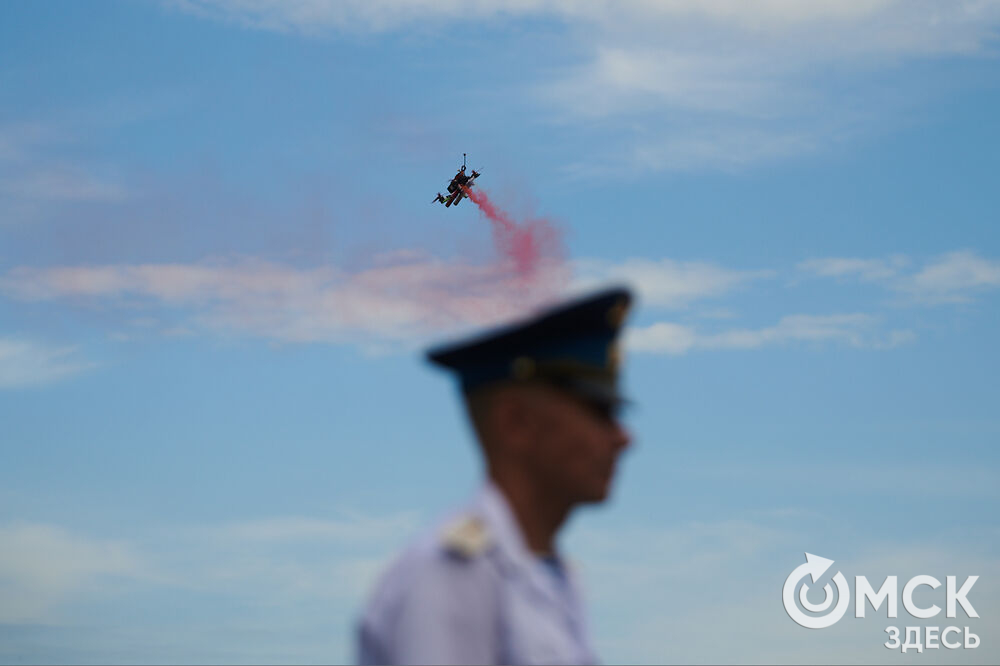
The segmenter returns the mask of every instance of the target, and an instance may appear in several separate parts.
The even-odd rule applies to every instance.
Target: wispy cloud
[[[190,594],[215,593],[272,606],[310,599],[358,601],[393,551],[415,530],[420,517],[412,512],[376,516],[348,511],[335,518],[293,517],[272,518],[214,525],[197,525],[110,538],[82,534],[54,525],[34,523],[13,523],[0,528],[0,623],[50,623],[58,621],[66,604],[100,599],[107,585],[155,596],[157,588],[183,590]]]
[[[170,532],[171,546],[150,544],[161,552],[156,559],[158,569],[169,584],[187,588],[222,591],[235,596],[282,603],[317,599],[357,602],[368,589],[393,552],[420,525],[420,516],[414,511],[380,516],[346,510],[331,518],[292,516],[260,519],[210,526],[193,526]]]
[[[349,656],[352,622],[379,571],[414,534],[421,519],[411,513],[372,515],[349,512],[333,517],[289,517],[164,529],[112,538],[94,536],[51,525],[19,524],[0,526],[0,621],[42,624],[84,624],[106,651],[107,640],[173,645],[174,641],[193,647],[188,657],[200,651],[229,655],[231,661],[251,662],[290,652],[301,662]],[[801,561],[804,549],[832,558],[849,579],[861,574],[876,582],[886,575],[979,575],[982,579],[969,597],[984,619],[962,619],[981,635],[1000,599],[992,580],[1000,571],[1000,564],[980,532],[976,544],[951,539],[942,546],[920,539],[895,540],[843,525],[837,517],[776,507],[747,508],[767,516],[749,519],[740,513],[722,520],[671,520],[669,516],[624,524],[589,524],[570,533],[567,546],[585,583],[598,644],[605,658],[626,663],[783,661],[789,663],[873,661],[885,655],[880,621],[845,619],[832,635],[800,630],[782,611],[779,592],[783,580]],[[121,617],[92,612],[106,603],[108,585],[114,587]],[[154,609],[186,609],[165,626]],[[56,654],[77,655],[77,644],[52,644]],[[984,642],[979,654],[989,661],[998,653],[995,645]],[[720,626],[732,640],[717,641]]]
[[[350,272],[330,265],[304,268],[249,258],[195,263],[15,268],[0,276],[0,294],[26,302],[60,301],[85,308],[96,304],[123,312],[119,339],[159,332],[164,335],[206,333],[217,335],[245,334],[283,342],[352,344],[373,352],[407,349],[434,336],[487,326],[521,316],[561,296],[562,268],[543,268],[561,273],[557,280],[540,275],[537,283],[526,282],[503,264],[479,265],[441,259],[423,252],[400,251],[378,256],[367,266]],[[628,329],[629,348],[639,352],[681,354],[696,350],[749,350],[800,343],[833,343],[868,349],[890,349],[916,340],[914,330],[887,325],[885,315],[869,313],[789,314],[767,327],[739,326],[735,312],[726,309],[722,318],[710,312],[697,327],[687,322],[656,321]],[[689,311],[693,305],[717,300],[728,306],[754,283],[779,275],[773,270],[734,270],[713,263],[631,258],[618,263],[599,260],[575,261],[571,293],[612,282],[629,284],[638,291],[642,312],[669,310]],[[1000,267],[967,253],[952,253],[909,275],[899,275],[911,262],[900,255],[885,260],[813,259],[799,264],[799,272],[884,284],[926,302],[959,301],[970,291],[1000,284]]]
[[[94,367],[95,363],[80,359],[76,347],[54,347],[27,340],[8,338],[0,338],[0,389],[10,389],[41,386],[62,380]]]
[[[215,528],[205,528],[205,537],[217,542],[295,543],[325,541],[337,541],[353,543],[377,542],[392,539],[399,535],[413,530],[417,524],[417,515],[413,512],[387,516],[370,516],[353,512],[345,512],[338,520],[300,517],[271,518],[230,524]]]
[[[100,581],[109,577],[143,578],[147,575],[142,559],[133,546],[124,541],[83,536],[55,526],[36,524],[15,524],[0,527],[0,596],[0,622],[38,622],[53,619],[48,614],[74,595],[93,593]]]
[[[1000,21],[1000,5],[972,0],[943,4],[924,0],[864,0],[802,3],[792,1],[754,2],[677,0],[657,3],[644,2],[598,3],[577,14],[562,13],[566,20],[601,22],[607,28],[599,32],[592,60],[571,70],[551,91],[575,113],[603,115],[640,110],[646,105],[759,117],[787,116],[819,100],[810,70],[830,64],[876,66],[879,59],[986,51]]]
[[[987,55],[1000,20],[1000,4],[977,2],[938,3],[919,1],[862,1],[835,3],[757,2],[700,2],[624,3],[597,26],[588,23],[582,61],[551,69],[532,86],[536,98],[564,122],[605,129],[609,138],[603,153],[585,157],[567,169],[582,176],[632,174],[637,170],[671,170],[736,169],[824,151],[899,124],[889,122],[887,109],[905,109],[923,94],[900,80],[889,93],[880,77],[901,75],[903,65],[929,57]],[[595,14],[565,20],[586,24]]]
[[[886,259],[836,258],[819,258],[807,260],[798,264],[797,268],[802,271],[823,277],[857,277],[866,281],[874,281],[890,279],[898,275],[909,263],[909,259],[901,255],[894,255]]]
[[[675,355],[698,349],[751,349],[795,343],[840,343],[859,348],[889,349],[914,340],[916,336],[913,331],[904,329],[885,331],[880,328],[881,318],[861,313],[825,315],[791,315],[783,317],[773,326],[755,329],[733,329],[712,333],[703,333],[692,327],[665,322],[630,329],[627,334],[627,345],[631,351],[670,354]]]
[[[589,175],[665,169],[737,168],[822,150],[879,125],[871,100],[879,99],[878,109],[906,103],[902,86],[893,86],[900,99],[886,101],[885,86],[875,82],[873,75],[911,60],[944,55],[974,56],[988,52],[1000,21],[1000,3],[978,0],[960,0],[944,3],[927,0],[853,0],[802,2],[783,0],[744,3],[737,0],[637,0],[578,2],[567,0],[407,0],[173,0],[167,4],[190,13],[253,28],[314,35],[342,32],[382,32],[421,26],[436,30],[450,23],[478,23],[543,17],[569,26],[564,51],[570,57],[552,59],[570,64],[539,69],[538,77],[525,85],[532,96],[561,119],[593,128],[598,119],[611,147],[566,168],[571,173]],[[836,85],[846,71],[854,77],[848,91]]]
[[[564,0],[400,0],[164,0],[167,6],[207,17],[233,21],[252,28],[286,31],[317,32],[333,30],[375,31],[402,28],[414,23],[467,22],[500,18],[546,16],[572,22],[638,26],[652,22],[659,29],[665,25],[701,21],[731,27],[747,33],[785,34],[810,28],[826,36],[821,43],[845,50],[873,49],[922,52],[963,51],[980,47],[984,38],[989,36],[989,26],[981,23],[999,13],[993,3],[980,0],[963,0],[943,6],[930,0],[816,0],[807,4],[791,0],[768,0],[751,4],[734,0],[664,0],[656,3],[643,0],[598,0],[586,3]],[[844,30],[868,28],[859,32],[854,44],[839,44],[829,28]]]
[[[25,301],[65,300],[84,304],[97,301],[125,306],[178,309],[191,327],[221,333],[245,333],[288,342],[347,342],[369,347],[418,340],[427,335],[481,325],[518,315],[552,296],[545,276],[538,274],[528,283],[510,267],[449,262],[418,252],[397,252],[377,257],[370,267],[351,272],[332,267],[302,268],[251,259],[193,264],[119,265],[14,269],[0,279],[0,291]]]
[[[682,262],[666,258],[658,260],[631,258],[619,263],[597,260],[583,260],[576,262],[577,287],[584,288],[610,281],[619,281],[633,285],[639,292],[644,305],[671,308],[681,308],[703,299],[717,298],[740,288],[755,280],[774,276],[772,271],[746,271],[734,270],[706,262]]]
[[[1000,262],[985,259],[970,251],[961,251],[948,254],[924,266],[919,272],[905,280],[897,286],[918,300],[931,303],[966,302],[972,299],[974,294],[989,289],[1000,288]]]
[[[1000,261],[985,258],[970,250],[962,250],[948,253],[925,262],[920,267],[909,269],[914,262],[905,256],[895,255],[885,259],[851,258],[840,257],[810,259],[797,265],[800,271],[819,277],[832,277],[842,279],[858,279],[879,284],[903,296],[912,304],[934,305],[969,302],[978,294],[1000,287]]]
[[[4,212],[50,203],[81,202],[120,202],[129,195],[121,180],[105,168],[99,168],[93,164],[74,161],[65,156],[65,147],[75,141],[71,133],[42,122],[26,122],[0,126],[0,224],[18,221],[19,216]]]
[[[861,620],[849,616],[827,632],[805,631],[789,619],[782,606],[779,592],[784,579],[804,558],[805,549],[835,560],[835,566],[851,580],[856,575],[865,575],[874,584],[893,574],[903,581],[914,575],[932,573],[943,580],[943,575],[980,575],[980,582],[969,597],[981,614],[998,606],[998,588],[982,581],[1000,570],[1000,561],[983,544],[950,542],[943,546],[924,541],[903,541],[854,532],[823,517],[794,515],[766,520],[731,519],[712,522],[686,522],[584,530],[577,535],[574,551],[581,559],[585,580],[591,593],[601,651],[620,663],[888,663],[898,663],[900,657],[881,646],[886,639],[884,610]],[[988,632],[988,620],[961,617],[962,625],[968,624]],[[997,646],[990,646],[990,654],[975,657],[995,660]],[[725,632],[726,640],[719,641],[719,631]]]
[[[157,327],[158,318],[134,316],[136,307],[172,312],[170,327],[217,333],[243,333],[281,341],[352,343],[370,349],[411,344],[429,336],[488,324],[519,316],[559,294],[550,288],[560,280],[540,275],[536,281],[527,282],[502,265],[473,265],[458,261],[445,261],[417,251],[402,251],[376,257],[371,266],[352,272],[330,266],[303,268],[252,259],[181,264],[116,265],[13,269],[0,277],[0,292],[23,301],[62,301],[82,306],[97,303],[119,307],[128,314],[125,325],[141,334]],[[684,308],[702,300],[720,298],[757,280],[772,276],[772,271],[735,271],[711,263],[633,258],[618,264],[595,260],[578,261],[574,292],[611,282],[625,282],[637,288],[645,308]],[[662,329],[641,334],[639,339],[662,338]]]

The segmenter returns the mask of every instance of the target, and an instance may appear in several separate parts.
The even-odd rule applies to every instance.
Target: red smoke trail
[[[548,269],[561,269],[563,261],[560,235],[552,223],[544,218],[535,218],[529,219],[520,224],[508,213],[493,203],[481,188],[465,188],[466,195],[479,207],[481,213],[491,222],[495,245],[503,257],[511,264],[519,278],[526,281],[535,281],[539,276],[544,263]],[[558,270],[550,270],[549,275],[561,272]]]

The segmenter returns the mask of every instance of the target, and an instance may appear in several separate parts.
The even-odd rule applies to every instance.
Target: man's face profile
[[[602,410],[569,392],[541,383],[522,385],[510,385],[491,391],[486,411],[485,433],[489,454],[506,462],[515,464],[538,485],[571,504],[603,501],[608,496],[618,457],[629,444],[630,435],[609,410]]]

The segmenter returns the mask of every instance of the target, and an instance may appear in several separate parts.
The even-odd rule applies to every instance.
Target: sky
[[[625,383],[636,404],[625,418],[634,438],[607,504],[576,511],[559,542],[585,583],[597,651],[609,663],[995,663],[1000,661],[1000,453],[1000,353],[1000,180],[1000,2],[985,0],[676,0],[650,1],[486,0],[134,0],[0,4],[0,656],[4,663],[339,663],[353,660],[353,623],[377,574],[409,540],[475,491],[483,472],[452,381],[426,364],[422,350],[598,286],[627,283],[638,295],[626,335]],[[782,608],[780,589],[807,552],[829,558],[847,578],[980,576],[968,597],[980,617],[889,618],[884,608],[819,631],[797,626]],[[449,208],[433,204],[465,154],[483,192],[539,250],[528,270],[512,261],[510,241],[470,200]],[[953,625],[980,636],[976,649],[888,650],[886,627]],[[918,603],[944,605],[943,588],[918,590]]]

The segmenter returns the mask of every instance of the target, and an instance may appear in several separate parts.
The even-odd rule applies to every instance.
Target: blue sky
[[[981,618],[958,618],[984,639],[979,649],[918,654],[929,661],[996,663],[996,618],[1000,616],[998,495],[1000,275],[1000,78],[996,64],[1000,2],[722,0],[577,4],[552,0],[289,1],[177,0],[168,2],[6,3],[0,7],[0,656],[3,662],[340,662],[350,660],[352,621],[376,573],[409,538],[475,489],[480,467],[451,383],[422,362],[420,349],[595,284],[626,281],[640,296],[627,338],[627,383],[638,404],[627,420],[636,437],[609,505],[575,515],[563,540],[588,585],[598,649],[607,662],[892,662],[914,658],[884,649],[885,612],[816,632],[797,627],[780,608],[779,587],[807,550],[835,560],[846,576],[980,575],[970,598]],[[560,243],[529,281],[515,279],[476,208],[431,206],[465,151],[491,198],[521,221],[545,219]]]

